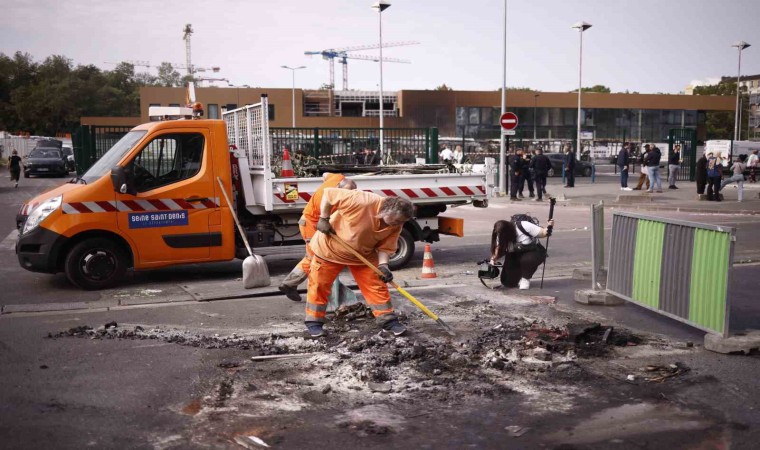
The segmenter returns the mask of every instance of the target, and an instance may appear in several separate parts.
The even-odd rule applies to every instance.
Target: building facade
[[[665,141],[672,128],[691,128],[697,130],[698,139],[704,140],[706,136],[706,113],[710,111],[734,111],[735,99],[731,97],[713,96],[584,93],[582,97],[581,128],[585,135],[597,141]],[[210,88],[196,88],[196,99],[205,105],[207,118],[220,118],[223,111],[258,102],[262,94],[268,94],[270,106],[270,124],[274,127],[290,127],[292,123],[292,95],[295,95],[296,128],[378,128],[379,105],[378,93],[361,91],[299,90],[276,88]],[[485,139],[498,139],[501,95],[500,91],[433,91],[404,90],[384,93],[385,127],[411,128],[437,127],[441,137]],[[522,139],[574,139],[577,125],[577,94],[527,91],[507,91],[507,110],[517,113],[520,123],[518,129]],[[140,92],[142,121],[147,121],[149,106],[170,106],[184,104],[185,90],[181,88],[143,87]]]

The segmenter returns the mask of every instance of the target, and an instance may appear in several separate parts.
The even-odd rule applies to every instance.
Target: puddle
[[[684,410],[671,405],[665,404],[637,403],[639,404],[629,404],[607,409],[595,414],[568,431],[557,432],[550,435],[550,439],[567,443],[581,444],[598,442],[644,434],[650,435],[661,432],[684,431],[705,429],[712,424],[699,416],[697,412]]]

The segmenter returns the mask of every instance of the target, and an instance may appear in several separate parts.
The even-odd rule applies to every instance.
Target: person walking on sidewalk
[[[703,153],[703,155],[697,160],[696,165],[695,175],[696,185],[698,195],[704,195],[708,179],[707,170],[707,166],[708,162],[707,155]]]
[[[537,195],[536,201],[542,201],[546,186],[548,173],[551,168],[551,161],[547,156],[543,154],[543,150],[540,148],[536,150],[536,155],[530,160],[530,169],[532,169],[535,180]]]
[[[645,182],[648,190],[650,187],[650,181],[647,172],[647,168],[645,164],[645,158],[647,154],[652,150],[649,144],[644,145],[644,152],[639,156],[640,170],[640,175],[636,187],[631,190],[641,190]]]
[[[616,163],[620,171],[620,176],[621,190],[629,191],[633,189],[628,187],[628,180],[630,161],[630,143],[625,143],[618,155]]]
[[[529,151],[526,151],[522,156],[522,167],[521,172],[522,176],[520,181],[519,192],[519,197],[523,198],[524,187],[527,181],[530,199],[535,197],[534,190],[534,182],[533,175],[530,169],[531,155]]]
[[[756,148],[749,157],[748,162],[747,160],[747,165],[749,169],[749,179],[748,179],[750,183],[756,183],[756,172],[759,165],[760,167],[760,159],[758,156],[758,151]]]
[[[662,193],[661,180],[659,170],[659,166],[661,158],[661,153],[658,147],[653,146],[649,152],[645,156],[644,163],[647,167],[647,171],[649,179],[650,186],[647,191],[648,193],[652,193],[655,188],[657,193]]]
[[[747,158],[747,154],[739,155],[739,160],[733,164],[731,168],[732,176],[722,181],[720,188],[721,190],[727,185],[731,183],[736,183],[738,187],[738,202],[742,202],[743,198],[743,187],[745,179],[744,176],[744,171],[746,170],[747,166],[746,162]]]
[[[720,187],[722,175],[722,166],[720,157],[715,157],[712,151],[707,154],[707,201],[721,201]]]
[[[15,187],[17,189],[21,171],[21,160],[16,149],[13,149],[12,153],[8,161],[11,181],[15,183]]]
[[[324,189],[334,187],[351,190],[356,189],[356,183],[341,174],[323,173],[323,184],[318,187],[304,209],[301,217],[298,222],[300,232],[306,244],[305,247],[306,255],[283,280],[278,288],[282,292],[291,300],[296,301],[301,301],[301,297],[297,289],[300,284],[308,278],[313,253],[310,248],[310,241],[316,232],[316,225],[319,219],[321,213],[320,206]]]
[[[407,328],[400,323],[391,303],[387,284],[394,278],[389,266],[390,256],[396,252],[399,237],[405,222],[413,216],[413,206],[408,199],[397,197],[383,197],[376,194],[362,191],[333,188],[325,188],[320,206],[321,213],[316,227],[319,232],[315,234],[310,243],[314,256],[311,262],[305,312],[305,323],[311,337],[316,338],[324,336],[323,326],[329,297],[334,280],[344,268],[348,267],[376,320],[381,327],[397,336],[403,335]],[[334,234],[377,267],[384,274],[381,278],[332,236]]]
[[[518,194],[519,186],[522,173],[522,163],[521,150],[517,150],[514,154],[508,156],[507,161],[509,167],[510,185],[509,193],[510,195],[510,200],[515,201],[519,201]]]
[[[681,160],[681,148],[680,144],[675,144],[673,148],[673,152],[669,155],[668,160],[668,175],[669,189],[679,189],[676,185],[676,180],[678,172],[680,168]]]
[[[575,154],[572,150],[571,145],[566,145],[566,154],[564,162],[564,168],[567,181],[565,187],[568,188],[574,188],[574,173],[576,165],[576,158]]]

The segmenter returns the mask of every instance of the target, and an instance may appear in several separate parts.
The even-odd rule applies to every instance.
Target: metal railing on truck
[[[308,176],[306,167],[315,167],[319,165],[376,165],[380,163],[379,148],[379,128],[269,128],[272,150],[271,161],[272,169],[279,173],[284,148],[289,149],[297,176]],[[438,135],[437,128],[385,128],[384,132],[385,140],[385,164],[413,164],[423,157],[426,163],[437,163]],[[81,175],[87,170],[114,144],[131,130],[131,126],[81,126],[75,133],[73,139],[77,174]],[[263,161],[254,157],[251,166],[261,165]],[[239,139],[246,140],[248,136],[243,134]]]
[[[272,164],[275,169],[280,166],[284,148],[289,150],[297,176],[303,176],[307,173],[298,174],[300,166],[333,165],[371,166],[381,164],[379,128],[269,128],[273,152]],[[401,164],[414,164],[420,161],[427,163],[437,163],[438,141],[437,128],[384,128],[384,154],[381,161],[386,165]]]

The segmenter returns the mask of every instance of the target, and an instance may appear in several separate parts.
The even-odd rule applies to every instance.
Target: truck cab
[[[231,170],[224,122],[219,120],[180,120],[145,124],[135,128],[126,135],[84,174],[68,183],[38,196],[24,206],[21,219],[23,223],[16,249],[20,264],[28,270],[49,273],[64,272],[72,283],[84,289],[98,289],[110,286],[119,280],[130,266],[138,270],[177,264],[233,259],[235,251],[233,223],[229,213],[225,212],[217,176],[225,186],[230,186]]]

